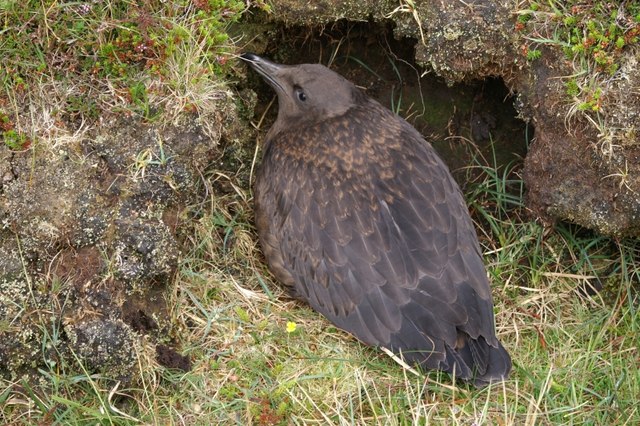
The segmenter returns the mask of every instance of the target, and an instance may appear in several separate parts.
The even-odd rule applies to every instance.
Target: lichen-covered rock
[[[13,280],[5,278],[0,281],[0,376],[9,379],[15,379],[13,372],[29,366],[34,358],[38,357],[41,345],[42,333],[37,327],[37,323],[32,321],[23,314],[23,310],[28,308],[33,312],[33,304],[30,300],[30,294],[29,283],[25,280]]]
[[[10,239],[13,231],[19,238],[22,254],[27,261],[36,262],[45,251],[55,252],[57,242],[63,239],[74,221],[74,212],[76,208],[78,195],[92,172],[90,168],[77,166],[71,158],[68,151],[62,150],[32,156],[26,152],[7,155],[8,149],[3,143],[0,147],[0,156],[5,159],[12,171],[12,178],[3,183],[0,195],[0,218],[2,225],[0,232],[4,238]]]
[[[390,15],[396,24],[395,34],[400,37],[412,37],[417,39],[415,57],[416,61],[452,83],[508,74],[517,65],[518,59],[513,50],[513,24],[511,19],[512,3],[489,0],[479,0],[468,2],[441,0],[428,1],[415,2],[416,8],[412,11],[405,10]]]
[[[379,19],[392,10],[396,6],[395,2],[375,0],[350,0],[346,1],[328,0],[320,0],[311,2],[295,0],[277,0],[272,2],[273,12],[270,16],[273,20],[284,23],[288,25],[321,25],[342,19],[346,19],[352,21],[365,21],[372,17]]]
[[[120,218],[115,221],[117,232],[115,238],[113,264],[116,275],[121,279],[129,283],[144,281],[149,283],[166,282],[177,266],[178,256],[178,245],[169,228],[160,219],[150,219],[138,218],[134,216]]]
[[[93,319],[76,323],[68,324],[65,328],[71,348],[78,357],[79,361],[90,371],[99,371],[115,379],[130,380],[136,367],[138,338],[128,325],[119,320],[103,319]]]
[[[34,372],[39,368],[55,367],[60,361],[60,356],[64,353],[71,355],[66,350],[62,337],[60,301],[56,296],[68,297],[69,293],[58,288],[52,288],[50,284],[42,280],[34,281],[30,279],[18,278],[12,280],[6,275],[0,281],[0,377],[10,380],[17,380],[24,375],[28,375]]]
[[[356,21],[393,21],[395,37],[416,39],[415,59],[420,64],[434,71],[451,83],[494,75],[503,75],[519,64],[519,57],[514,53],[513,2],[492,0],[476,0],[467,2],[443,0],[428,0],[408,2],[399,2],[374,0],[362,1],[346,1],[324,0],[316,2],[304,2],[293,0],[276,0],[272,2],[273,12],[267,19],[287,25],[324,25],[341,20]]]
[[[235,105],[231,99],[222,99],[218,110],[207,115],[203,126],[195,116],[185,116],[179,125],[144,124],[138,120],[119,118],[104,122],[91,133],[55,149],[37,146],[26,152],[13,152],[0,143],[0,174],[4,175],[0,188],[0,376],[14,379],[57,364],[73,366],[78,358],[86,368],[120,380],[131,380],[135,377],[136,353],[143,333],[167,343],[170,329],[164,294],[178,265],[180,247],[177,236],[182,213],[197,200],[198,181],[204,168],[220,155],[216,145],[221,137],[242,139],[250,134],[242,131]]]

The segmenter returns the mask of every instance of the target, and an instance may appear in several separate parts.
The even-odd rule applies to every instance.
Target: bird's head
[[[279,105],[278,117],[274,126],[278,128],[299,123],[309,123],[320,122],[343,114],[350,108],[356,104],[360,92],[351,82],[321,64],[304,64],[292,66],[277,64],[251,53],[245,53],[240,57],[245,61],[277,92]]]

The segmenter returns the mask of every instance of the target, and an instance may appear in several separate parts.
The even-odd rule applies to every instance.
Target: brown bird
[[[476,234],[461,192],[446,166],[433,149],[410,124],[366,95],[343,77],[319,64],[285,65],[277,64],[247,52],[241,57],[277,92],[279,105],[277,119],[267,134],[255,187],[256,224],[262,248],[269,266],[276,278],[288,287],[294,297],[304,300],[340,328],[349,332],[368,345],[385,347],[422,368],[443,370],[479,386],[506,378],[511,368],[510,356],[495,336],[491,292]]]

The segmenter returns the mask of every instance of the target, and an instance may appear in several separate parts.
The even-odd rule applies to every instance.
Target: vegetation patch
[[[577,0],[571,1],[552,1],[546,2],[530,1],[527,9],[520,11],[515,29],[530,34],[527,38],[534,44],[551,44],[561,46],[565,56],[569,60],[576,61],[594,71],[613,75],[618,69],[622,49],[626,46],[637,44],[640,39],[640,5],[634,2],[621,2],[623,3]],[[541,51],[524,46],[523,50],[528,59],[534,60],[541,56]]]
[[[29,148],[31,141],[24,133],[20,133],[15,130],[15,126],[8,115],[0,108],[0,136],[6,146],[12,150],[23,150]]]
[[[568,116],[580,113],[599,131],[602,152],[611,158],[615,144],[625,145],[629,139],[636,139],[633,129],[621,128],[625,123],[617,123],[615,110],[622,104],[634,101],[617,99],[628,96],[626,90],[621,90],[619,82],[629,78],[635,66],[625,66],[632,58],[640,43],[640,5],[636,2],[605,2],[590,0],[553,1],[527,1],[519,12],[515,29],[523,35],[522,53],[530,62],[543,57],[542,47],[546,46],[559,49],[572,72],[564,76],[565,95],[571,105]]]
[[[202,90],[204,83],[217,88],[212,79],[225,74],[229,69],[228,59],[233,50],[226,29],[229,24],[237,21],[247,6],[246,2],[210,0],[185,0],[170,2],[155,0],[140,2],[117,0],[85,2],[31,1],[22,2],[10,0],[0,3],[0,55],[3,59],[0,69],[1,99],[13,108],[5,108],[5,114],[16,115],[22,111],[13,111],[19,104],[11,99],[27,96],[47,82],[50,92],[46,95],[61,98],[53,113],[56,117],[72,121],[97,118],[102,112],[113,112],[115,107],[152,119],[163,108],[182,111],[202,108],[202,97],[195,96],[194,92],[211,93],[212,89]],[[10,143],[15,143],[15,137],[10,135]],[[176,97],[185,98],[174,103]]]

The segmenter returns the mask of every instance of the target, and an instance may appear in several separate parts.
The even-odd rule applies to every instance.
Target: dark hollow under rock
[[[158,362],[163,366],[169,368],[181,370],[186,372],[191,370],[191,361],[189,357],[181,355],[173,348],[169,346],[161,344],[156,345],[156,358]]]

